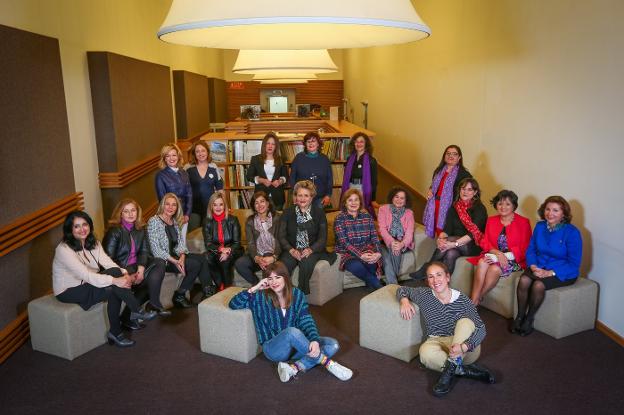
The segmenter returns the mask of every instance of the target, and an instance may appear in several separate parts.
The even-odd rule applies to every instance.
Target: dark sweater
[[[455,208],[451,207],[448,212],[444,228],[444,232],[449,236],[458,238],[467,235],[473,238],[471,233],[466,228],[461,221]],[[475,204],[470,208],[467,211],[473,222],[482,232],[484,232],[487,219],[487,210],[481,202]],[[481,248],[475,243],[474,238],[467,244],[468,254],[470,256],[479,255]]]
[[[317,193],[314,200],[320,199],[326,196],[331,196],[333,181],[333,177],[330,160],[323,154],[319,153],[317,157],[310,157],[303,153],[298,153],[291,166],[291,171],[288,183],[292,188],[298,181],[305,180],[310,180],[315,184]]]

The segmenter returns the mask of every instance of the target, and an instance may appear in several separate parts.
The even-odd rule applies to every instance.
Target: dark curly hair
[[[90,231],[85,241],[85,248],[90,251],[96,247],[97,241],[93,232],[93,222],[90,216],[86,212],[77,210],[68,214],[63,224],[63,234],[62,241],[75,251],[79,251],[83,249],[82,244],[73,235],[73,223],[75,218],[81,218],[85,220],[89,226]]]
[[[545,210],[546,206],[550,203],[554,203],[558,204],[561,208],[563,212],[563,218],[562,223],[570,223],[572,219],[571,208],[569,204],[566,199],[561,196],[555,195],[554,196],[550,196],[542,203],[537,212],[539,216],[542,220],[545,220]]]
[[[406,208],[411,208],[412,200],[411,194],[404,188],[400,186],[396,186],[392,187],[388,194],[387,199],[387,203],[392,205],[392,201],[396,194],[400,192],[404,192],[406,200],[405,205]]]
[[[266,192],[262,191],[256,191],[252,196],[252,197],[250,201],[250,208],[251,208],[253,212],[251,216],[253,216],[257,213],[255,209],[255,201],[260,197],[264,198],[267,201],[268,205],[268,212],[270,212],[273,216],[275,213],[275,208],[272,201],[269,197]]]
[[[509,190],[500,190],[490,201],[491,205],[495,208],[498,203],[502,200],[507,199],[511,202],[514,207],[514,212],[517,208],[518,206],[518,196],[513,191]]]
[[[373,149],[372,143],[370,137],[366,134],[362,132],[356,132],[352,137],[350,141],[349,142],[348,146],[350,154],[354,154],[356,153],[355,146],[355,142],[358,138],[363,137],[365,141],[365,152],[369,154],[370,155],[372,155]]]
[[[322,141],[320,135],[316,132],[310,132],[306,133],[303,139],[304,145],[304,152],[306,153],[308,152],[306,144],[308,140],[312,139],[316,139],[319,145],[318,152],[321,153],[321,149]]]

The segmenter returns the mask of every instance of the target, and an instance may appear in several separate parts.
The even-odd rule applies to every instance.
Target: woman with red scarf
[[[232,267],[236,259],[242,255],[241,236],[241,229],[237,217],[228,214],[228,209],[226,198],[222,192],[218,191],[211,196],[208,202],[207,215],[203,229],[203,234],[206,251],[206,256],[213,279],[220,291],[227,286],[231,285],[232,277]]]
[[[362,193],[364,200],[364,208],[375,218],[375,213],[371,203],[376,199],[377,177],[377,161],[372,155],[372,144],[370,139],[364,132],[357,132],[353,136],[349,144],[350,155],[345,166],[341,194],[341,200],[346,191],[351,188],[355,188]]]
[[[452,275],[457,259],[461,256],[474,256],[479,254],[481,250],[480,245],[482,241],[487,219],[487,211],[480,199],[480,190],[478,182],[473,178],[465,178],[459,182],[459,195],[448,213],[443,231],[438,234],[436,241],[437,247],[430,261],[439,261],[445,264]],[[424,279],[427,262],[420,270],[410,275],[416,279]]]

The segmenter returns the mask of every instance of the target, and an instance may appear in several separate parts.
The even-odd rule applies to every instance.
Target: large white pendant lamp
[[[263,84],[303,84],[308,83],[308,79],[303,79],[283,78],[285,79],[281,79],[261,80],[260,83]]]
[[[167,42],[186,45],[230,49],[322,49],[366,47],[412,42],[431,35],[431,30],[420,18],[409,0],[236,0],[173,0],[168,14],[158,33],[160,39]]]
[[[331,58],[327,50],[240,50],[232,71],[239,74],[262,74],[279,72],[285,74],[329,73],[337,71],[337,67]]]
[[[301,80],[310,80],[317,79],[317,75],[310,73],[290,74],[283,72],[276,72],[272,73],[255,74],[252,79],[254,81],[263,81],[282,80],[286,79]]]

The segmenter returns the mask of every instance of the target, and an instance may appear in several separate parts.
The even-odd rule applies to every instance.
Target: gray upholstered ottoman
[[[395,296],[399,285],[392,284],[381,288],[361,299],[360,304],[360,345],[367,348],[399,359],[408,362],[418,355],[419,348],[424,339],[423,326],[419,309],[416,305],[416,315],[410,320],[403,320],[399,311],[399,303]]]
[[[321,306],[343,292],[343,274],[339,269],[339,260],[337,259],[332,266],[328,261],[322,260],[317,262],[309,282],[310,288],[310,293],[307,297],[308,304]],[[293,273],[292,282],[296,287],[298,284],[298,278],[299,268],[297,267]]]
[[[174,293],[178,288],[181,283],[182,278],[183,278],[181,274],[166,272],[161,286],[160,299],[162,306],[166,309],[173,307],[172,298]]]
[[[450,284],[452,288],[457,290],[469,297],[471,292],[474,269],[474,266],[469,262],[467,260],[468,257],[459,257],[456,262],[454,271],[451,277]],[[511,305],[513,306],[513,302]]]
[[[33,349],[67,359],[71,360],[105,343],[109,325],[106,313],[106,303],[98,303],[86,311],[76,304],[67,304],[59,301],[51,294],[31,301],[28,305],[28,311],[31,341]]]
[[[258,344],[253,318],[250,310],[231,310],[228,305],[231,298],[244,289],[237,287],[230,287],[201,302],[198,306],[200,341],[200,347],[203,352],[235,360],[246,364],[260,353],[260,348]]]
[[[583,331],[593,329],[595,324],[597,309],[598,287],[596,282],[580,277],[574,284],[569,286],[548,290],[543,303],[535,317],[534,328],[557,339],[559,339]],[[516,302],[514,313],[518,311]]]
[[[516,303],[516,289],[519,278],[523,271],[518,271],[505,278],[500,278],[497,284],[483,299],[480,304],[482,306],[506,318],[511,318],[515,316],[515,312],[514,307]]]

